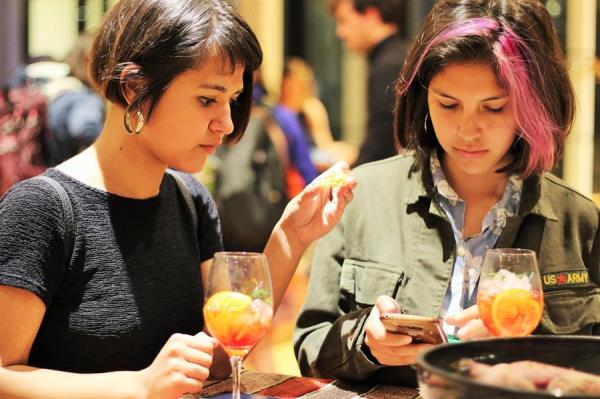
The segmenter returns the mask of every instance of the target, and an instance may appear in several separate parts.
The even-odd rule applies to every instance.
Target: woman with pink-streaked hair
[[[544,306],[543,319],[533,334],[600,334],[600,214],[596,205],[549,172],[557,163],[574,117],[574,95],[557,34],[544,4],[537,0],[439,0],[424,20],[396,85],[395,136],[404,154],[357,167],[353,173],[359,183],[354,202],[349,206],[339,225],[320,241],[315,254],[307,300],[297,322],[295,349],[303,374],[396,384],[416,383],[413,367],[418,352],[432,345],[418,342],[408,335],[388,333],[379,317],[386,311],[440,318],[445,335],[461,340],[489,336],[479,316],[476,301],[482,261],[487,249],[498,247],[526,248],[536,251],[543,282]]]

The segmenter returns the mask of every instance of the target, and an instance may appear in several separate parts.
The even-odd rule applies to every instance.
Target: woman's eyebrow
[[[440,96],[457,101],[461,101],[460,100],[448,94],[438,90],[429,88],[431,89],[427,89],[429,90]],[[479,101],[481,102],[504,99],[508,97],[508,94],[501,94],[489,97],[488,97],[481,100]]]
[[[200,88],[215,90],[226,94],[227,90],[224,86],[217,84],[207,83],[197,86]],[[240,94],[243,90],[243,88],[240,89],[233,94],[235,95]]]

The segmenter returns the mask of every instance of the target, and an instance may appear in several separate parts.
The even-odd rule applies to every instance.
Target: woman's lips
[[[458,154],[460,156],[467,159],[475,159],[484,156],[487,151],[488,150],[470,149],[463,149],[455,148],[455,150]]]
[[[214,154],[215,153],[218,146],[218,145],[214,144],[216,145],[200,145],[206,152],[210,154]]]

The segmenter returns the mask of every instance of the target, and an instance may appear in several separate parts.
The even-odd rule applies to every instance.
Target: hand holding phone
[[[398,313],[382,313],[380,319],[388,332],[403,334],[411,336],[416,343],[428,343],[432,344],[447,343],[447,338],[444,332],[439,318],[415,315],[409,315]]]

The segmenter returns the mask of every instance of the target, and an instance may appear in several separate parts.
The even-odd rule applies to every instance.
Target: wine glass
[[[208,279],[208,286],[203,312],[206,325],[212,336],[219,341],[229,356],[232,368],[233,383],[232,398],[240,399],[240,383],[241,363],[250,350],[263,336],[270,327],[273,313],[272,285],[267,260],[264,254],[247,252],[218,252],[214,256]]]
[[[535,252],[527,249],[510,248],[488,249],[483,262],[477,297],[477,304],[481,318],[491,336],[504,337],[516,337],[530,335],[539,323],[543,313],[543,297],[541,280]]]

